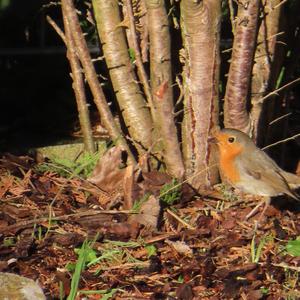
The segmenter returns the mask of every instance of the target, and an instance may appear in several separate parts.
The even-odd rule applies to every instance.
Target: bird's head
[[[246,149],[251,151],[255,149],[255,145],[248,135],[236,129],[226,128],[214,134],[213,141],[215,143],[218,145],[219,151],[221,156],[231,157],[235,157],[242,154],[244,151]]]

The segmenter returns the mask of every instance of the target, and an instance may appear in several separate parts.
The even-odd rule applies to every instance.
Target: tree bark
[[[276,80],[278,77],[283,61],[284,56],[282,52],[278,53],[278,41],[282,40],[281,36],[278,37],[282,4],[274,8],[276,5],[280,4],[281,0],[265,0],[263,3],[264,17],[260,25],[257,41],[257,47],[255,53],[255,62],[253,67],[251,91],[251,101],[252,105],[251,114],[251,118],[253,122],[253,134],[256,140],[257,139],[259,130],[259,125],[262,125],[262,131],[265,131],[266,124],[260,124],[264,119],[262,115],[263,101],[260,100],[269,92],[275,89]]]
[[[125,18],[128,19],[129,27],[127,31],[127,38],[129,46],[133,49],[135,58],[135,64],[137,68],[137,73],[140,81],[143,87],[143,90],[150,108],[151,114],[153,120],[154,114],[154,110],[151,89],[148,76],[145,69],[143,62],[143,58],[140,50],[140,46],[138,42],[140,37],[137,33],[134,15],[132,4],[132,0],[125,0],[126,8],[127,9],[123,9],[126,15]],[[146,16],[147,14],[145,11],[144,13]],[[145,9],[146,12],[146,6]],[[144,29],[145,25],[143,28]]]
[[[80,62],[77,56],[75,43],[71,33],[70,26],[63,8],[63,19],[65,31],[65,40],[67,48],[67,57],[69,61],[71,69],[72,75],[73,84],[72,84],[76,100],[79,117],[80,124],[84,142],[85,150],[91,153],[95,152],[95,146],[93,138],[91,125],[88,107],[85,94],[85,90],[82,72]]]
[[[251,75],[253,63],[254,53],[256,42],[258,18],[259,14],[260,0],[241,0],[237,2],[238,4],[238,10],[234,35],[234,41],[230,66],[226,89],[224,107],[224,123],[226,127],[236,128],[249,134],[252,128],[251,123],[247,109],[247,103],[249,90],[251,79]]]
[[[99,83],[97,75],[93,64],[90,57],[88,48],[81,29],[74,5],[72,0],[61,0],[62,8],[68,21],[70,26],[70,30],[72,34],[76,48],[77,53],[83,67],[85,74],[87,80],[94,98],[94,101],[100,114],[101,119],[105,128],[108,130],[110,137],[128,153],[130,161],[134,163],[135,161],[134,157],[131,152],[121,132],[116,125],[112,114],[110,110],[101,87]]]
[[[139,88],[130,60],[124,30],[122,26],[118,2],[117,0],[92,0],[96,20],[98,32],[101,41],[106,62],[112,83],[121,112],[131,137],[140,154],[144,153],[145,149],[151,148],[152,140],[152,134],[153,126],[149,110],[142,94]]]
[[[183,76],[184,78],[184,116],[182,125],[183,147],[184,161],[186,169],[186,176],[194,188],[199,189],[203,186],[209,186],[217,181],[218,177],[215,165],[215,158],[211,146],[208,142],[208,138],[218,125],[218,94],[219,72],[220,61],[219,54],[220,25],[221,9],[219,0],[206,0],[198,2],[190,0],[181,0],[181,19],[182,33],[184,45],[184,59],[185,59]]]
[[[173,177],[181,179],[184,173],[184,167],[178,139],[177,131],[174,120],[173,109],[174,111],[172,80],[170,38],[169,25],[164,0],[146,0],[147,8],[148,22],[150,45],[150,69],[151,85],[155,114],[155,118],[153,118],[155,124],[156,136],[160,136],[163,149],[163,160],[166,165],[167,172]]]

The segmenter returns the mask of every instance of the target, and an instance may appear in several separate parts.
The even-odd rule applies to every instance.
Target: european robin
[[[219,149],[219,169],[222,180],[234,187],[246,193],[264,197],[265,206],[262,215],[270,202],[271,197],[276,196],[281,194],[285,194],[299,201],[297,194],[292,190],[300,186],[300,177],[294,174],[287,172],[282,169],[263,151],[256,146],[249,136],[239,130],[233,129],[225,128],[214,135],[214,140],[217,144]],[[247,219],[252,216],[261,204],[261,202],[254,210],[247,215]]]

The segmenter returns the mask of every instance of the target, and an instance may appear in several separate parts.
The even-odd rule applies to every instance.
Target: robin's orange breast
[[[243,151],[243,147],[240,145],[231,145],[221,144],[220,147],[220,151],[219,166],[221,173],[221,174],[230,184],[235,185],[241,180],[241,176],[238,168],[236,164],[235,163],[235,158]]]
[[[220,159],[220,167],[221,175],[228,181],[233,185],[240,181],[240,174],[234,164],[234,160],[232,159]]]

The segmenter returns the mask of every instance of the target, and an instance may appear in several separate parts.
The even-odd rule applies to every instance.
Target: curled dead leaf
[[[136,222],[143,225],[148,228],[155,229],[157,228],[160,213],[161,207],[159,201],[160,200],[153,195],[151,195],[148,199],[147,201],[142,204],[139,212],[137,215],[133,215],[129,218],[129,222],[132,223],[132,222]]]

